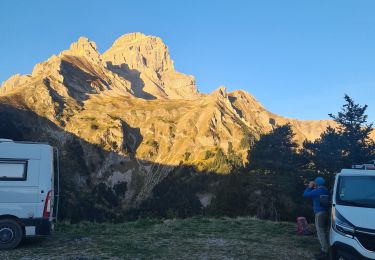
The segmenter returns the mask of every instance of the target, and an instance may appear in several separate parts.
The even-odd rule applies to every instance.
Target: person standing
[[[328,247],[329,247],[327,238],[326,233],[327,209],[320,205],[320,195],[328,195],[328,191],[325,186],[325,181],[323,177],[317,177],[314,181],[310,181],[309,185],[305,190],[303,196],[307,198],[311,198],[313,202],[313,208],[315,216],[315,225],[317,233],[318,238],[321,246],[321,253],[315,256],[319,259],[326,259],[328,256]]]

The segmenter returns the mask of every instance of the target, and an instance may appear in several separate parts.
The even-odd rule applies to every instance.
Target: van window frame
[[[348,203],[344,201],[340,198],[339,191],[340,193],[340,188],[343,177],[374,177],[372,176],[362,175],[358,176],[354,176],[348,175],[349,176],[343,175],[345,176],[339,176],[337,183],[336,192],[335,197],[336,195],[336,204],[338,205],[354,207],[367,208],[375,208],[371,206],[367,207],[368,206],[363,206],[353,205],[352,203]]]
[[[0,158],[0,164],[5,163],[12,164],[10,163],[17,164],[23,164],[24,166],[23,176],[21,177],[5,177],[1,176],[0,179],[0,181],[25,181],[27,180],[28,168],[28,160],[26,159],[14,159],[4,158]]]

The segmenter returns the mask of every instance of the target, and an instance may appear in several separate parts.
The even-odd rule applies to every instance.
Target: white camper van
[[[9,249],[14,248],[20,243],[23,238],[30,236],[41,236],[50,234],[52,226],[53,214],[54,190],[54,148],[46,144],[17,142],[6,139],[0,139],[0,249]]]
[[[332,199],[332,208],[330,232],[330,243],[333,259],[375,259],[375,168],[373,164],[358,165],[354,165],[352,169],[343,169],[340,173],[336,175]]]

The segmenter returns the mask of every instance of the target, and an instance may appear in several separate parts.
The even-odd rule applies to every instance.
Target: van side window
[[[18,160],[4,159],[0,159],[0,181],[25,181],[27,178],[27,161],[25,160]]]

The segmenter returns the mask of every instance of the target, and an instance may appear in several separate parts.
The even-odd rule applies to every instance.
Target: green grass
[[[188,219],[168,220],[143,219],[133,222],[118,224],[81,223],[76,225],[59,223],[52,235],[42,240],[28,240],[15,250],[0,252],[0,259],[170,259],[302,259],[313,259],[313,254],[319,251],[318,241],[315,236],[295,236],[295,223],[279,223],[259,220],[252,218],[192,218]]]

